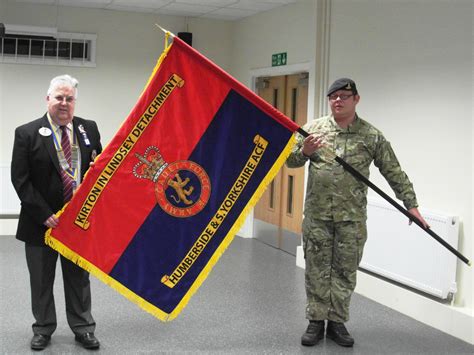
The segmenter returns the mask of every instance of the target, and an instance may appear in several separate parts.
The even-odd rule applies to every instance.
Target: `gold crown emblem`
[[[154,146],[150,146],[144,151],[146,152],[142,155],[135,153],[135,156],[141,161],[135,165],[133,169],[133,174],[138,178],[144,178],[152,180],[155,183],[159,176],[168,165],[164,160],[160,153],[159,149]]]

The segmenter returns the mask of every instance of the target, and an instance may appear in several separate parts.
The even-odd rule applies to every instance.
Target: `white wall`
[[[472,0],[331,0],[330,80],[347,75],[356,79],[362,97],[358,110],[361,115],[383,131],[394,147],[401,162],[414,184],[421,207],[459,215],[463,224],[459,250],[469,258],[473,258],[473,130],[472,123],[473,113]],[[57,19],[60,30],[98,33],[97,68],[91,69],[0,64],[0,104],[1,140],[0,165],[9,165],[14,127],[39,116],[45,111],[44,97],[51,76],[69,72],[81,81],[77,114],[97,120],[107,143],[133,106],[146,81],[163,46],[163,35],[153,27],[155,22],[174,32],[186,30],[184,18],[83,9],[60,8],[58,19],[53,6],[16,5],[0,0],[0,22],[48,26],[55,25]],[[190,20],[188,30],[194,33],[194,46],[245,84],[250,84],[252,74],[257,70],[270,71],[272,53],[287,52],[289,66],[302,64],[310,68],[310,92],[309,113],[314,112],[315,103],[320,93],[315,91],[316,45],[316,0],[304,1],[233,23],[204,20]],[[473,304],[473,270],[459,262],[457,280],[459,291],[453,308],[460,309],[470,317],[472,334]],[[374,170],[371,179],[387,193],[391,190]],[[126,54],[119,55],[124,39],[128,41]],[[409,300],[402,305],[391,304],[394,308],[404,312]],[[251,227],[247,223],[244,227],[251,235]],[[473,343],[474,336],[462,338]],[[394,295],[400,300],[411,299]],[[362,286],[370,284],[361,279]],[[370,298],[370,288],[365,294]]]
[[[345,76],[352,77],[358,84],[362,100],[358,108],[359,114],[382,130],[391,142],[404,168],[414,184],[421,208],[458,215],[462,222],[459,250],[471,260],[473,256],[473,178],[472,75],[473,71],[472,42],[472,0],[391,0],[331,0],[329,55],[329,81]],[[310,62],[310,87],[320,80],[313,75],[318,63],[312,62],[320,56],[320,45],[316,46],[315,0],[300,3],[242,20],[235,24],[232,72],[242,83],[250,84],[252,72],[271,70],[271,53],[288,52],[289,64]],[[454,307],[444,306],[448,310],[429,318],[424,317],[438,307],[438,303],[427,298],[421,310],[414,306],[412,292],[399,288],[387,288],[387,294],[393,295],[387,305],[469,342],[474,342],[473,325],[473,269],[458,261],[457,288]],[[373,278],[362,275],[358,289],[360,293],[373,298],[373,289],[382,287]],[[390,194],[390,188],[375,168],[370,179]],[[313,90],[315,96],[310,95],[310,112],[318,112],[314,108],[320,93]]]
[[[472,71],[473,65],[472,48],[472,1],[458,0],[451,1],[443,0],[380,1],[368,0],[334,0],[332,6],[330,65],[330,77],[351,76],[358,84],[361,96],[358,113],[383,131],[392,144],[402,165],[414,184],[420,206],[460,216],[462,223],[459,250],[469,258],[473,257],[473,221],[472,198],[473,181],[472,168],[473,161],[472,138]],[[457,279],[459,289],[454,304],[473,309],[473,269],[459,262]],[[371,180],[386,191],[391,190],[375,168]]]
[[[155,27],[155,22],[174,33],[186,30],[186,20],[182,17],[162,16],[104,10],[9,3],[5,0],[0,0],[0,23],[58,27],[61,32],[84,32],[97,34],[97,68],[85,68],[54,66],[0,64],[0,117],[1,125],[0,137],[1,141],[0,166],[10,164],[14,127],[43,115],[46,110],[45,97],[49,82],[55,75],[69,73],[79,80],[79,96],[76,108],[76,115],[96,120],[103,136],[103,143],[107,143],[130,112],[148,79],[164,46],[164,33]],[[230,67],[231,22],[194,19],[188,23],[188,28],[193,34],[193,46],[226,70]]]
[[[235,23],[233,28],[232,67],[231,74],[238,80],[252,89],[252,81],[255,76],[269,76],[290,74],[294,72],[294,68],[307,68],[299,71],[309,71],[309,97],[314,96],[315,77],[314,58],[316,43],[314,35],[316,27],[315,19],[316,9],[316,2],[312,0],[303,0],[297,3],[285,6],[244,19]],[[251,212],[238,235],[250,238],[253,234],[253,216]],[[287,66],[271,67],[272,54],[287,52]],[[314,112],[314,100],[308,100],[308,112]]]
[[[254,69],[271,67],[272,53],[288,52],[288,65],[313,61],[315,42],[314,36],[315,28],[315,2],[311,0],[306,0],[241,20],[235,24],[233,32],[233,40],[232,71],[235,77],[245,83],[249,80],[249,70]]]
[[[468,0],[410,0],[379,1],[373,0],[332,0],[330,58],[330,79],[350,75],[358,84],[362,99],[358,108],[359,114],[381,129],[392,143],[402,165],[414,184],[421,207],[457,215],[462,223],[458,250],[472,260],[474,254],[473,233],[473,129],[472,125],[473,113],[473,2]],[[459,292],[455,295],[452,317],[442,319],[428,306],[420,311],[410,304],[410,298],[401,295],[394,301],[387,299],[388,305],[472,343],[474,342],[473,317],[473,286],[474,270],[458,261],[457,283]],[[370,179],[386,192],[391,190],[375,168]],[[456,322],[460,319],[467,319],[467,323]]]

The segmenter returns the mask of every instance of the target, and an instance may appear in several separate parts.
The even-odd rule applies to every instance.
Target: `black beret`
[[[351,90],[354,95],[358,94],[355,82],[351,79],[347,78],[340,78],[333,82],[333,83],[329,88],[327,92],[327,96],[328,96],[335,92],[339,90]]]

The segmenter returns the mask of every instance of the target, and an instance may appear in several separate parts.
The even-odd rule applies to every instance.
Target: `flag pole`
[[[165,34],[165,46],[164,44],[165,51],[169,48],[170,44],[169,43],[169,37],[171,36],[172,38],[176,37],[176,35],[169,31],[164,28],[158,24],[155,23],[155,26],[162,30]]]
[[[419,219],[414,216],[398,203],[384,192],[348,163],[334,153],[325,150],[324,153],[330,155],[330,157],[343,166],[343,168],[355,177],[364,183],[382,197],[393,206],[432,237],[441,244],[452,253],[469,266],[472,266],[471,262],[464,256],[439,236],[429,228],[427,228],[423,225]],[[309,132],[304,131],[301,127],[296,130],[305,138],[309,136]]]

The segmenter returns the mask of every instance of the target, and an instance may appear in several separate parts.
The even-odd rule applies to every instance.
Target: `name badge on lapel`
[[[78,129],[83,141],[86,146],[90,146],[90,141],[84,128],[82,124],[80,124],[79,126],[78,124]]]
[[[39,134],[45,137],[51,136],[52,132],[49,128],[45,127],[41,127],[38,132],[39,132]]]

